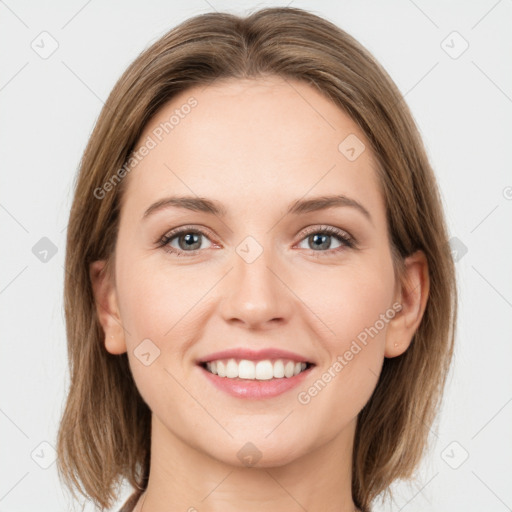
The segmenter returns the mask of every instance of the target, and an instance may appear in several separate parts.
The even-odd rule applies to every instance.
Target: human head
[[[118,81],[103,109],[83,157],[68,227],[66,263],[65,303],[71,374],[71,387],[59,434],[59,462],[66,475],[73,467],[89,496],[102,506],[108,506],[114,481],[123,475],[135,486],[144,485],[149,463],[150,412],[133,381],[127,355],[114,355],[105,350],[105,334],[99,320],[89,271],[91,262],[106,260],[105,272],[113,278],[119,222],[131,176],[119,171],[133,156],[131,152],[143,143],[146,128],[169,101],[197,86],[216,86],[226,79],[258,79],[265,76],[277,76],[313,86],[354,121],[365,139],[377,165],[375,170],[386,206],[387,229],[394,272],[399,282],[405,277],[404,260],[420,250],[425,254],[429,273],[429,298],[421,321],[407,349],[399,356],[386,358],[374,392],[358,417],[353,458],[353,493],[356,503],[363,509],[396,478],[410,476],[424,451],[429,425],[433,420],[452,354],[453,328],[456,310],[454,273],[437,185],[412,117],[393,82],[379,65],[353,38],[331,23],[299,9],[279,8],[261,10],[244,19],[223,13],[201,15],[182,23],[141,54]]]

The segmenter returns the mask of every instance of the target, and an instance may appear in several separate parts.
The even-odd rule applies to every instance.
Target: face
[[[145,128],[137,146],[150,148],[126,179],[115,260],[115,308],[123,327],[106,346],[111,353],[127,352],[134,379],[154,418],[169,437],[217,460],[236,465],[243,465],[240,449],[262,453],[261,465],[283,465],[311,452],[348,431],[372,393],[391,342],[388,335],[396,312],[396,284],[387,232],[385,207],[369,142],[352,119],[308,84],[273,78],[253,80],[229,80],[186,90],[163,107]],[[210,201],[204,205],[170,203],[151,207],[161,201],[182,196]],[[310,200],[341,195],[348,199],[318,210]],[[235,379],[212,374],[198,361],[216,361],[211,370],[244,377]],[[299,362],[306,363],[306,369],[294,377],[281,375]]]

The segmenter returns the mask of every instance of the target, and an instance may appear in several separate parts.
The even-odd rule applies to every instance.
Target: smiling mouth
[[[210,373],[227,379],[248,380],[261,380],[285,379],[293,377],[313,367],[314,363],[304,362],[298,362],[288,359],[268,359],[256,361],[230,358],[231,359],[222,359],[200,363],[201,367]]]

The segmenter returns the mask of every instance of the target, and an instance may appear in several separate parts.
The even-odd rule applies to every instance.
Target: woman
[[[82,159],[68,226],[65,301],[71,384],[58,436],[58,468],[68,487],[78,489],[104,510],[117,498],[116,485],[125,478],[136,490],[121,510],[151,512],[175,510],[259,510],[368,511],[377,496],[389,493],[389,485],[398,478],[411,478],[426,449],[428,428],[436,416],[453,351],[457,303],[454,270],[437,184],[412,116],[389,75],[357,41],[332,23],[297,8],[267,8],[244,18],[225,13],[210,13],[191,18],[166,34],[138,57],[118,81],[104,107]]]

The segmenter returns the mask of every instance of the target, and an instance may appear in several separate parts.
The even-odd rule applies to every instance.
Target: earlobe
[[[97,260],[90,264],[89,271],[94,297],[96,308],[96,314],[105,335],[104,343],[107,351],[112,354],[117,355],[127,352],[124,335],[124,331],[117,303],[117,295],[115,287],[107,270],[107,260]]]
[[[385,357],[392,358],[400,355],[406,351],[410,344],[422,320],[428,299],[430,286],[428,263],[427,259],[423,251],[418,251],[404,260],[405,274],[402,281],[397,299],[401,306],[401,309],[389,324],[386,336]]]

